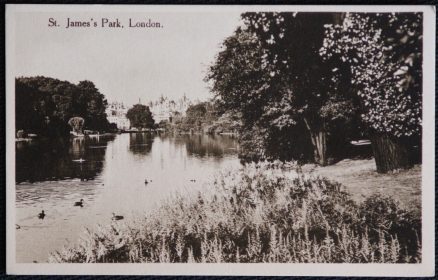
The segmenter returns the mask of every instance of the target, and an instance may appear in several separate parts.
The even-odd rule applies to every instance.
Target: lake
[[[16,222],[19,227],[16,231],[16,262],[47,262],[49,252],[61,249],[64,245],[76,243],[85,228],[91,228],[111,222],[112,213],[124,216],[126,220],[137,215],[145,213],[157,206],[162,200],[174,193],[187,193],[207,187],[207,183],[221,170],[238,168],[240,164],[237,155],[238,144],[236,139],[231,136],[221,135],[182,135],[178,136],[136,133],[81,139],[62,139],[16,143]],[[84,200],[83,207],[73,206],[80,199]],[[43,209],[47,215],[39,220],[38,215]]]

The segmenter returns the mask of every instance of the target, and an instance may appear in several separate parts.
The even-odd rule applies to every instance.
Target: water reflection
[[[215,158],[219,159],[226,155],[232,155],[236,154],[237,144],[238,146],[237,140],[235,137],[223,135],[179,135],[174,137],[164,136],[160,137],[163,139],[169,139],[174,145],[179,146],[184,146],[189,156],[204,158]]]
[[[142,155],[146,155],[151,152],[153,142],[154,140],[154,136],[150,133],[147,132],[143,133],[133,133],[129,135],[129,150],[134,154]]]
[[[18,262],[46,262],[49,252],[60,249],[64,244],[76,242],[85,227],[92,228],[99,224],[111,223],[111,212],[123,215],[127,220],[138,214],[154,209],[161,200],[176,192],[184,193],[209,187],[213,176],[220,170],[241,166],[237,157],[237,141],[229,136],[184,135],[180,136],[166,135],[156,135],[148,133],[123,134],[110,138],[45,141],[25,143],[17,143],[16,152],[17,167],[16,206],[16,222],[20,227],[16,232]],[[45,219],[39,219],[37,214],[45,211]],[[76,202],[83,200],[83,207],[75,207]]]
[[[54,180],[74,179],[78,178],[82,180],[92,180],[102,171],[105,152],[108,143],[114,139],[113,135],[108,137],[67,139],[63,138],[57,139],[51,139],[29,142],[20,142],[16,144],[16,182],[21,183],[27,181],[31,183],[36,182]]]
[[[192,137],[188,137],[185,139],[186,147],[188,154],[191,155],[201,157],[213,157],[218,158],[224,155],[235,154],[235,150],[237,145],[237,140],[234,138],[226,136],[216,135],[209,136],[207,135],[197,135]]]

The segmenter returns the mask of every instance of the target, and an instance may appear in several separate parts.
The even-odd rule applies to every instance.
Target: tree
[[[422,83],[422,17],[420,13],[367,14],[349,13],[340,25],[327,25],[324,43],[320,51],[321,55],[328,60],[333,59],[342,61],[348,66],[351,73],[353,85],[361,102],[361,118],[368,126],[373,147],[373,151],[378,172],[385,172],[396,169],[409,167],[412,163],[409,159],[410,148],[416,144],[421,145]]]
[[[131,108],[128,111],[126,116],[130,121],[132,127],[141,128],[153,128],[155,123],[149,108],[148,106],[140,104],[136,104]]]
[[[335,15],[324,13],[246,13],[242,15],[244,26],[236,30],[234,34],[225,40],[223,49],[219,54],[207,77],[212,82],[212,90],[224,110],[238,110],[242,115],[242,133],[241,141],[250,141],[259,143],[249,143],[241,146],[256,149],[249,159],[299,159],[307,157],[308,147],[300,145],[306,142],[303,138],[304,133],[309,140],[314,161],[322,165],[327,164],[328,142],[329,134],[332,127],[342,125],[354,116],[354,107],[343,78],[335,79],[336,73],[332,71],[332,65],[323,61],[318,53],[324,37],[324,25],[336,21]],[[284,150],[277,150],[280,145]]]
[[[68,135],[70,130],[68,122],[72,117],[80,116],[84,119],[86,128],[96,130],[105,130],[110,126],[106,118],[105,110],[107,103],[105,98],[94,85],[92,82],[86,81],[81,82],[77,85],[68,82],[46,77],[38,76],[36,77],[21,77],[16,79],[16,129],[22,129],[36,133],[52,137]]]
[[[73,132],[78,133],[76,134],[81,134],[83,133],[84,119],[80,117],[72,117],[68,122],[68,123],[71,127]]]
[[[206,104],[204,103],[199,103],[194,105],[190,105],[186,111],[186,115],[185,122],[190,126],[198,130],[200,129],[201,125],[204,121],[207,111]]]
[[[214,105],[208,101],[206,102],[202,102],[192,105],[190,105],[186,111],[186,115],[184,119],[184,125],[187,130],[191,129],[200,130],[206,128],[206,126],[211,125],[218,117],[215,113]]]
[[[93,130],[97,130],[104,127],[109,129],[109,125],[107,120],[107,116],[105,111],[108,104],[103,94],[101,94],[94,84],[90,81],[80,81],[77,86],[78,90],[78,103],[80,104],[80,108],[85,108],[80,112],[82,117],[83,115],[89,128]]]

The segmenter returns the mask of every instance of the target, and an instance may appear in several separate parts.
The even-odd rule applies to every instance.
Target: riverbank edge
[[[226,132],[217,133],[193,132],[171,132],[160,130],[153,130],[135,131],[131,131],[128,130],[124,131],[107,133],[95,134],[89,135],[85,134],[82,136],[65,136],[65,138],[79,139],[84,138],[90,138],[103,137],[114,136],[120,134],[125,134],[148,133],[152,133],[156,134],[161,133],[165,133],[175,135],[225,135],[234,137],[238,137],[238,133]],[[15,138],[15,143],[22,142],[29,142],[42,139],[51,139],[47,137],[21,137],[19,138]]]
[[[79,244],[51,254],[49,262],[241,262],[417,262],[421,261],[421,217],[400,207],[396,200],[384,195],[372,195],[360,203],[353,202],[349,193],[344,191],[342,185],[324,178],[311,176],[302,173],[286,172],[277,166],[269,164],[260,167],[255,165],[221,175],[212,182],[213,189],[208,192],[173,198],[174,200],[162,203],[161,207],[148,215],[143,219],[138,217],[129,223],[114,223],[91,230],[87,229]],[[286,222],[275,222],[291,216],[305,220],[293,220]],[[233,247],[233,256],[230,257],[227,246]],[[323,253],[329,242],[333,248]],[[408,236],[404,235],[409,230]]]

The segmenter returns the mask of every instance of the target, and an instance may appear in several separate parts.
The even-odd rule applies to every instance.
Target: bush
[[[300,262],[324,263],[397,262],[421,262],[421,245],[419,240],[420,224],[412,214],[399,208],[393,200],[387,197],[373,196],[358,206],[338,183],[322,178],[307,177],[297,170],[288,170],[283,166],[275,164],[251,164],[237,171],[223,173],[216,177],[207,191],[190,196],[178,196],[163,204],[160,208],[143,218],[127,223],[114,222],[110,226],[99,227],[94,231],[87,231],[77,246],[53,253],[50,258],[50,262]]]

